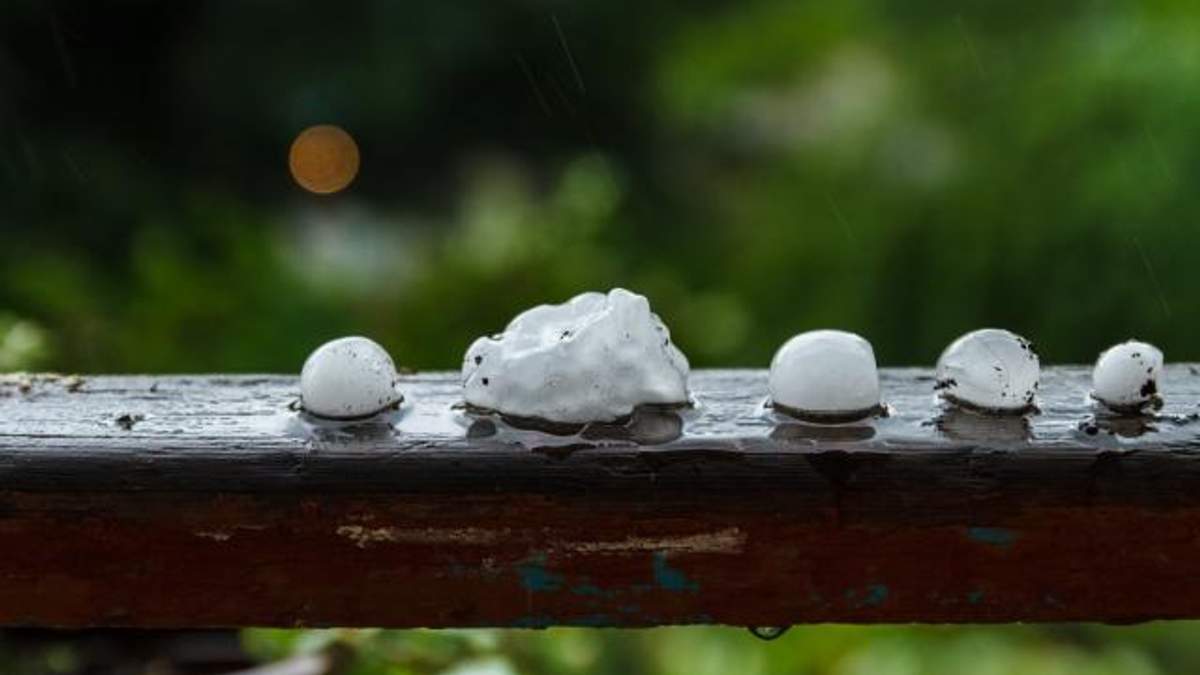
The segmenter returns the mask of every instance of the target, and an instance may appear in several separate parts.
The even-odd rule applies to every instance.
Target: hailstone
[[[974,331],[962,336],[948,346],[939,358],[936,369],[936,387],[949,402],[988,412],[1007,414],[1023,413],[1033,408],[1040,374],[1039,359],[1029,341],[1009,331],[989,328]]]
[[[871,344],[856,334],[835,330],[817,330],[796,335],[779,348],[772,361],[769,376],[769,390],[773,406],[794,416],[816,420],[849,421],[869,416],[880,408],[880,385],[875,357]]]
[[[1109,408],[1119,412],[1135,412],[1145,407],[1161,403],[1158,393],[1158,379],[1163,367],[1164,355],[1159,349],[1147,343],[1135,341],[1128,341],[1109,348],[1099,356],[1093,371],[1093,396]]]
[[[323,344],[310,355],[304,364],[301,375],[301,405],[306,412],[317,417],[333,419],[351,419],[367,417],[396,405],[404,399],[397,387],[398,376],[392,358],[378,343],[364,337],[344,337]]]
[[[515,417],[565,423],[608,422],[630,415],[637,406],[645,404],[681,405],[688,402],[687,380],[689,369],[688,360],[671,341],[668,329],[652,311],[646,297],[618,288],[607,293],[585,292],[560,305],[541,305],[517,315],[500,335],[479,338],[466,350],[462,371],[465,399],[469,405]]]

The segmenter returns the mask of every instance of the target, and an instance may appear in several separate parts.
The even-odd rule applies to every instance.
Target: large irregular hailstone
[[[323,344],[310,355],[304,364],[301,375],[301,405],[306,412],[317,417],[333,419],[353,419],[367,417],[397,405],[404,399],[396,387],[398,377],[393,361],[387,352],[378,343],[363,337],[344,337]]]
[[[560,305],[540,305],[516,316],[501,335],[477,339],[464,355],[463,378],[467,404],[511,416],[563,423],[610,422],[631,414],[636,406],[647,404],[684,404],[688,402],[687,381],[689,366],[686,357],[671,342],[669,332],[643,296],[618,288],[606,294],[594,292],[580,294]]]
[[[1028,340],[1006,330],[989,328],[974,331],[960,337],[946,348],[937,362],[935,387],[950,402],[987,412],[1006,414],[1025,413],[1033,408],[1040,374],[1039,358]]]
[[[1134,412],[1149,406],[1161,405],[1161,399],[1158,394],[1158,379],[1163,367],[1164,355],[1159,349],[1147,343],[1135,341],[1128,341],[1109,348],[1099,356],[1093,371],[1093,396],[1109,408],[1119,412]]]
[[[779,348],[772,361],[769,376],[769,388],[772,405],[783,412],[815,421],[851,421],[869,416],[880,409],[880,387],[875,355],[869,342],[856,334],[834,330],[817,330],[796,335]]]

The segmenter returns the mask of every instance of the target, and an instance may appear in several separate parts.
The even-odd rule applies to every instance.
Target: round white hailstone
[[[378,343],[363,337],[344,337],[323,344],[310,355],[304,364],[301,375],[301,405],[305,411],[315,416],[332,419],[351,419],[367,417],[394,406],[404,399],[396,386],[398,377],[391,357]]]
[[[1107,407],[1119,412],[1132,412],[1160,402],[1158,394],[1158,379],[1164,363],[1163,353],[1157,348],[1147,343],[1136,341],[1128,341],[1109,348],[1098,357],[1093,373],[1093,396]]]
[[[689,366],[686,357],[671,343],[669,332],[643,296],[618,288],[607,293],[585,292],[560,305],[541,305],[517,315],[500,335],[477,339],[464,355],[463,380],[467,404],[511,416],[571,424],[612,421],[631,414],[636,406],[647,404],[684,404],[688,402],[687,381]]]
[[[1029,341],[1009,331],[998,329],[980,329],[962,336],[947,347],[938,360],[935,386],[948,401],[967,407],[995,413],[1008,414],[1023,413],[1033,408],[1040,374],[1040,366],[1038,357]]]
[[[772,360],[769,377],[769,389],[772,403],[776,408],[798,417],[835,422],[862,419],[878,411],[880,407],[880,387],[875,355],[869,342],[856,334],[834,330],[818,330],[795,335],[779,349]]]

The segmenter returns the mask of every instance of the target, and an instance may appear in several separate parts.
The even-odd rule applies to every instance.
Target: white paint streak
[[[549,543],[544,549],[573,554],[614,554],[636,552],[722,553],[729,554],[743,552],[747,536],[738,528],[732,527],[716,531],[693,534],[651,537],[645,536],[632,536],[618,540],[602,541],[556,540]],[[487,546],[511,539],[515,535],[510,528],[490,529],[468,527],[462,528],[402,528],[389,526],[369,527],[358,524],[347,524],[338,527],[336,533],[363,549],[380,544],[451,544],[469,546]]]
[[[387,543],[484,545],[493,544],[512,535],[509,529],[491,530],[476,528],[421,528],[367,527],[360,525],[342,525],[337,528],[337,534],[353,541],[360,548],[366,548],[374,544]]]
[[[580,553],[616,553],[650,551],[658,552],[711,553],[740,553],[744,548],[747,536],[738,528],[734,527],[711,532],[688,535],[653,537],[630,537],[615,541],[564,541],[555,543],[555,547],[571,552]]]

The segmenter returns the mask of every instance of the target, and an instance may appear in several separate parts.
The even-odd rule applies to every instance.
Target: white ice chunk
[[[1033,407],[1040,374],[1040,366],[1038,357],[1029,341],[1007,330],[989,328],[974,331],[960,337],[946,348],[939,359],[936,368],[937,388],[948,401],[989,412],[1008,413],[1025,412]]]
[[[500,335],[478,339],[467,349],[462,370],[466,403],[512,416],[564,423],[612,421],[632,413],[641,404],[683,404],[688,401],[687,382],[689,367],[686,357],[671,343],[669,332],[643,296],[618,288],[607,293],[585,292],[560,305],[541,305],[517,315]]]
[[[1114,346],[1102,353],[1097,360],[1093,373],[1093,394],[1095,398],[1114,410],[1121,411],[1137,410],[1160,400],[1158,396],[1158,379],[1164,363],[1163,352],[1148,343],[1131,340]]]
[[[364,337],[344,337],[323,344],[310,355],[304,364],[301,375],[301,403],[304,410],[315,416],[333,419],[349,419],[369,416],[393,406],[404,399],[396,386],[398,377],[391,357],[378,343]]]
[[[772,403],[786,412],[802,417],[854,420],[869,416],[880,407],[880,386],[875,356],[871,344],[856,334],[835,330],[818,330],[795,335],[779,349],[772,360],[769,377],[769,389]]]

